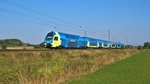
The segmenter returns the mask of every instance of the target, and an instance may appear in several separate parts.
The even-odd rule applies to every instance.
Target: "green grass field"
[[[107,66],[100,70],[98,70],[98,71],[91,74],[85,75],[87,76],[79,77],[70,81],[69,80],[69,84],[150,84],[150,50],[144,50],[144,51],[129,58],[118,62],[114,64],[110,65]]]

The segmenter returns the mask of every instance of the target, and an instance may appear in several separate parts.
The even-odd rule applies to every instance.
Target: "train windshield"
[[[46,40],[52,40],[53,36],[53,32],[49,33],[46,37]]]

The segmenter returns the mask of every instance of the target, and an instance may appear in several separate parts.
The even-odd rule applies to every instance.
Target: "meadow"
[[[52,84],[65,83],[65,82],[77,77],[82,76],[87,74],[92,73],[106,66],[106,65],[113,64],[128,57],[132,56],[140,51],[132,49],[124,49],[120,50],[114,49],[110,50],[106,49],[102,50],[94,49],[89,49],[87,50],[59,50],[41,51],[37,52],[33,51],[27,52],[23,51],[13,52],[0,52],[0,84]]]
[[[146,50],[142,52],[131,57],[124,60],[118,62],[114,64],[109,65],[102,69],[90,74],[80,77],[74,79],[67,84],[150,84],[150,50]]]

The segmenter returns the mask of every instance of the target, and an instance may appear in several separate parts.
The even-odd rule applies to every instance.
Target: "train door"
[[[57,32],[53,39],[53,43],[52,47],[57,47],[61,46],[61,43],[60,36]]]
[[[61,42],[60,43],[60,38],[57,36],[55,36],[53,42],[53,47],[59,47]]]

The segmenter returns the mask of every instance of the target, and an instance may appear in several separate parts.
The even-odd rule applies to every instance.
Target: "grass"
[[[76,78],[70,81],[69,80],[69,84],[150,84],[150,50],[146,50],[142,52],[138,54],[137,54],[134,56],[129,58],[122,61],[117,62],[117,63],[106,66],[106,67],[91,74],[88,74],[88,75]]]
[[[83,75],[94,72],[100,68],[105,66],[106,65],[114,63],[118,61],[126,58],[140,51],[135,50],[129,50],[125,49],[121,50],[96,50],[93,49],[89,50],[54,50],[46,52],[35,52],[33,51],[29,52],[25,52],[19,51],[21,52],[0,52],[0,84],[38,84],[42,83],[49,84],[56,84],[61,83],[67,80]]]

